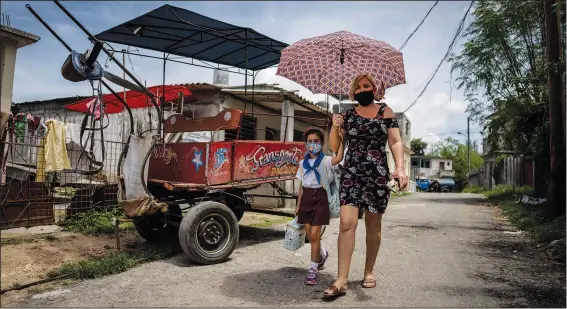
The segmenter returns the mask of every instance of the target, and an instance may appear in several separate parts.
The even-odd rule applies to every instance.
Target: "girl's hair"
[[[376,98],[378,101],[384,98],[385,90],[385,86],[383,82],[381,80],[380,85],[382,87],[378,87],[376,81],[368,74],[358,74],[354,79],[351,85],[350,91],[349,94],[349,100],[354,101],[355,92],[361,79],[366,78],[370,83],[373,87],[375,89],[377,89],[378,94],[377,92]]]
[[[307,142],[308,136],[312,134],[316,134],[319,138],[321,140],[321,144],[324,144],[324,136],[323,132],[319,129],[315,128],[310,128],[305,132],[304,137],[305,142]]]

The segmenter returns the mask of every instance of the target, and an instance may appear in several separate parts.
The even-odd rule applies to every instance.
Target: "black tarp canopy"
[[[229,66],[237,68],[257,71],[278,64],[280,59],[281,50],[289,45],[261,34],[250,28],[239,27],[198,14],[188,10],[168,5],[164,5],[145,14],[103,32],[95,36],[99,40],[132,46]]]

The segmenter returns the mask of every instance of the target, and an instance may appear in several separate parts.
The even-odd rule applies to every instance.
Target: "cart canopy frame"
[[[138,17],[95,35],[96,38],[103,41],[127,45],[170,54],[247,70],[257,71],[270,67],[279,63],[281,52],[288,44],[273,39],[250,28],[236,26],[184,9],[169,5],[164,5]]]

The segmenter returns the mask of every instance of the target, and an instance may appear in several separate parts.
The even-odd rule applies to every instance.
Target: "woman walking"
[[[341,176],[340,199],[341,204],[340,219],[340,230],[338,240],[338,277],[334,283],[325,290],[325,297],[341,296],[346,294],[347,284],[351,261],[355,243],[355,232],[357,227],[359,208],[365,209],[366,243],[366,259],[362,287],[367,288],[374,288],[376,284],[373,271],[381,240],[381,225],[382,217],[387,207],[390,195],[387,185],[390,176],[387,161],[387,155],[385,150],[387,141],[392,152],[395,163],[395,170],[391,177],[399,180],[400,189],[404,188],[408,182],[403,165],[403,146],[397,121],[391,108],[384,103],[375,103],[383,98],[385,91],[383,83],[379,89],[376,83],[370,75],[357,75],[353,82],[350,91],[350,99],[358,102],[358,106],[333,116],[333,125],[330,135],[330,147],[333,152],[337,152],[344,141],[348,144],[348,150],[344,162],[344,167]]]

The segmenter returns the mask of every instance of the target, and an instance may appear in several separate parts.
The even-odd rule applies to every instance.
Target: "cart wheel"
[[[226,260],[234,250],[237,244],[239,237],[239,230],[237,218],[233,211],[222,203],[211,201],[206,201],[198,204],[189,209],[182,219],[179,229],[179,238],[182,249],[189,257],[194,262],[201,264],[215,264]]]
[[[157,215],[146,217],[141,218],[134,221],[135,228],[139,235],[147,241],[156,243],[161,241],[175,236],[177,231],[175,227],[161,221],[159,216],[164,216],[161,214]]]

